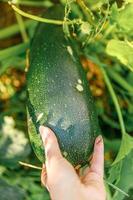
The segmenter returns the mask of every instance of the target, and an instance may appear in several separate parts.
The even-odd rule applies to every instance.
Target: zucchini
[[[27,87],[28,99],[27,103],[28,123],[28,130],[31,143],[35,153],[41,162],[45,162],[44,151],[41,138],[39,132],[39,126],[44,125],[50,127],[55,133],[58,139],[61,150],[64,156],[75,166],[79,165],[82,166],[88,162],[88,158],[92,152],[92,150],[95,138],[100,132],[100,130],[92,96],[88,87],[88,82],[86,78],[86,74],[83,69],[78,59],[78,57],[74,52],[72,44],[65,39],[62,26],[50,24],[39,23],[34,35],[31,45],[30,52],[30,66],[27,75]],[[43,15],[48,18],[59,19],[63,19],[64,10],[60,5],[55,7],[51,8]]]

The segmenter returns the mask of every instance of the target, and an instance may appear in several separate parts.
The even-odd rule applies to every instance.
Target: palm
[[[57,140],[54,134],[51,130],[47,128],[41,127],[40,131],[45,147],[46,161],[45,165],[43,165],[42,175],[41,176],[42,183],[46,186],[50,193],[52,200],[90,200],[88,199],[95,200],[105,200],[106,197],[105,192],[103,178],[104,155],[103,152],[104,152],[103,143],[101,136],[96,139],[92,158],[90,167],[85,170],[82,175],[79,176],[76,172],[72,165],[64,158],[63,158],[59,148]],[[44,136],[43,134],[45,134],[45,138]]]

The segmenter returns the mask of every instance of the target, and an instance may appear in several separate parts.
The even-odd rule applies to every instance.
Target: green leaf
[[[18,166],[18,161],[23,159],[27,157],[28,156],[30,152],[30,148],[28,140],[25,136],[23,132],[15,128],[15,123],[12,117],[6,117],[8,116],[4,117],[4,122],[0,131],[1,132],[0,143],[0,164],[7,166],[11,168]]]
[[[114,165],[119,162],[126,156],[128,155],[133,148],[133,139],[130,135],[126,134],[124,134],[122,140],[120,148],[116,158],[113,163],[112,165]]]
[[[109,171],[109,175],[108,180],[109,182],[117,184],[120,179],[121,174],[122,162],[122,161],[112,166],[111,167]]]
[[[121,194],[125,197],[126,195],[126,199],[129,195],[128,194],[124,189],[125,188],[119,187],[117,186],[119,185],[117,185],[120,180],[121,176],[122,165],[123,163],[122,161],[118,163],[117,164],[112,166],[109,171],[109,176],[106,182],[107,182],[109,186],[115,190],[113,191],[119,193],[117,194]]]
[[[16,186],[12,186],[7,183],[2,179],[0,179],[0,200],[10,200],[8,199],[15,200],[21,200],[25,199],[25,194],[24,190],[23,190],[20,188]]]
[[[129,33],[133,34],[133,3],[131,3],[127,4],[124,8],[124,9],[121,10],[118,15],[117,22],[118,26],[126,32]]]
[[[111,6],[110,13],[110,23],[113,24],[115,23],[116,25],[116,21],[118,17],[119,12],[118,11],[117,3],[116,2]]]
[[[108,55],[113,56],[120,60],[121,63],[125,65],[132,71],[133,71],[133,45],[131,43],[118,40],[113,39],[109,41],[107,45],[106,50],[107,54],[110,54]]]
[[[115,184],[115,185],[123,191],[129,194],[129,191],[132,187],[133,189],[132,173],[133,175],[133,149],[125,158],[118,163],[114,165],[110,168],[109,173],[108,181]],[[113,195],[113,200],[123,200],[125,196],[126,195],[124,195],[116,190],[115,189],[114,197]],[[131,198],[132,200],[132,197],[129,197],[129,199]],[[128,199],[127,197],[124,199]]]
[[[125,157],[125,158],[122,163],[121,171],[121,175],[118,182],[117,183],[117,187],[118,187],[122,189],[126,192],[128,193],[129,189],[133,188],[133,151],[131,151],[129,155]],[[122,200],[124,197],[124,195],[120,193],[119,193],[116,191],[114,195],[114,196],[113,200]]]
[[[133,0],[125,0],[126,3],[133,3]]]

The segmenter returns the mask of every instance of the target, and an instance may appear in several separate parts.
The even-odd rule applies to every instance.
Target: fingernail
[[[100,135],[96,138],[95,143],[97,144],[101,143],[103,139],[102,136],[103,135]]]
[[[49,135],[49,131],[47,127],[41,126],[39,127],[39,131],[43,141],[45,142]]]

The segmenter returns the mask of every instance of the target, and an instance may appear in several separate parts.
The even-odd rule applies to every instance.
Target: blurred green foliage
[[[133,199],[133,137],[133,46],[133,0],[127,0],[123,1],[119,0],[115,1],[100,0],[90,1],[86,0],[84,5],[87,9],[87,13],[82,6],[75,1],[55,0],[40,1],[26,0],[18,0],[17,3],[27,12],[31,11],[32,13],[41,15],[45,10],[58,2],[65,6],[64,13],[65,16],[63,30],[67,37],[71,37],[71,32],[75,36],[74,43],[75,41],[76,50],[80,57],[86,58],[82,63],[85,68],[95,100],[100,123],[105,141],[105,172],[106,180],[118,187],[125,192],[129,193],[130,197],[126,197],[115,189],[106,184],[108,200],[124,200]],[[0,32],[0,45],[19,37],[18,43],[12,43],[3,49],[0,46],[0,176],[0,199],[3,200],[9,199],[14,200],[22,199],[31,200],[48,200],[49,196],[46,190],[40,186],[40,171],[21,166],[18,163],[20,160],[40,166],[41,165],[33,153],[28,139],[26,119],[26,98],[25,67],[27,64],[26,53],[32,39],[37,23],[36,21],[22,18],[17,18],[17,23],[12,23],[5,27],[4,22]],[[79,17],[83,22],[68,26],[66,22]],[[9,10],[9,6],[6,0],[2,0],[0,4],[1,9]],[[117,155],[117,164],[111,165],[116,157]],[[25,43],[23,33],[28,38]],[[11,8],[9,13],[15,13]],[[115,95],[115,102],[113,96],[113,95]]]

